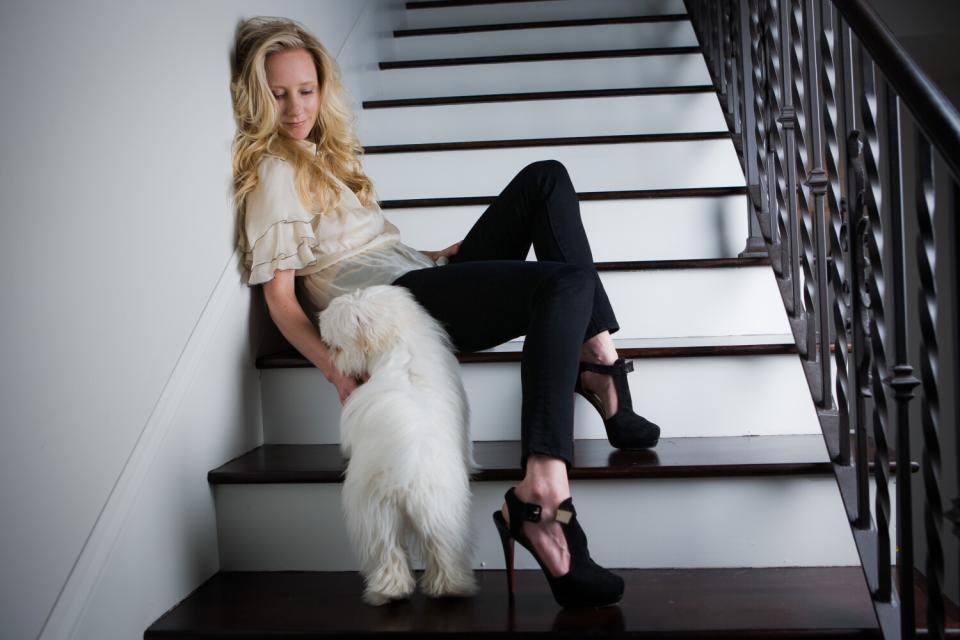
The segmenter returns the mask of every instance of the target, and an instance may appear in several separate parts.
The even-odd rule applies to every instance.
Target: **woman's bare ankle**
[[[560,503],[571,495],[567,475],[566,463],[561,459],[532,453],[527,460],[525,477],[514,489],[516,495],[521,501],[540,505],[544,519],[549,520]],[[508,511],[505,504],[502,511],[508,516]]]
[[[536,454],[528,456],[525,476],[515,489],[518,498],[524,501],[539,504],[544,509],[551,511],[565,499],[570,496],[569,481],[567,477],[566,463],[562,459]]]
[[[580,355],[581,361],[597,364],[611,364],[617,360],[619,356],[612,338],[608,332],[604,331],[592,337],[582,344]]]

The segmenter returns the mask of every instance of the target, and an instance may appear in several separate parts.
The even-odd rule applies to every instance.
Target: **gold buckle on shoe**
[[[568,524],[574,514],[570,511],[563,509],[558,509],[556,513],[555,519],[559,522],[563,524]]]

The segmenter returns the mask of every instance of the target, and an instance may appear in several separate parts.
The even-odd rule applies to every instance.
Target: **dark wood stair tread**
[[[618,346],[618,354],[626,359],[726,356],[756,356],[798,354],[797,346],[792,343],[762,343],[760,344],[730,344],[682,346],[648,346],[644,347]],[[521,356],[522,342],[508,342],[493,350],[456,354],[460,363],[489,363],[520,362]],[[261,369],[296,368],[313,368],[312,364],[294,349],[291,348],[274,353],[259,356],[256,361],[256,368]]]
[[[832,474],[832,465],[827,459],[821,434],[800,435],[663,438],[655,448],[641,451],[618,451],[602,439],[579,439],[575,441],[575,461],[569,473],[570,479],[736,477]],[[346,466],[338,445],[295,445],[269,444],[260,446],[209,472],[208,479],[211,484],[339,483]],[[474,477],[478,481],[520,480],[520,441],[479,441],[474,443],[475,460],[483,469]]]
[[[688,142],[718,140],[737,140],[735,136],[726,131],[716,132],[690,132],[643,134],[631,134],[523,139],[479,140],[469,141],[416,143],[364,146],[365,155],[378,154],[446,151],[506,148],[542,147],[584,145],[652,143],[673,142]]]
[[[616,16],[596,18],[574,18],[558,20],[548,20],[447,26],[398,29],[393,32],[394,37],[408,37],[459,34],[496,31],[575,27],[623,24],[640,24],[689,21],[689,15],[685,13],[678,14],[652,14],[633,16]]]
[[[378,63],[379,70],[386,70],[493,64],[502,64],[536,62],[639,57],[686,55],[701,54],[700,46],[683,46],[681,47],[656,47],[606,50],[590,50],[559,52],[478,56],[451,58],[439,58],[385,61]]]
[[[615,191],[589,192],[577,192],[578,202],[637,199],[712,198],[746,195],[746,186],[727,186],[721,187],[674,188]],[[464,197],[443,197],[388,200],[379,201],[379,206],[383,209],[468,206],[485,206],[491,204],[498,196],[468,196]]]
[[[682,85],[680,86],[666,86],[573,90],[537,92],[519,92],[499,94],[486,94],[385,99],[362,101],[362,109],[385,108],[497,102],[618,97],[626,97],[660,95],[678,95],[700,93],[717,93],[714,85]]]
[[[362,579],[355,572],[218,572],[176,607],[157,620],[145,633],[143,638],[279,638],[380,637],[396,634],[408,637],[476,637],[488,634],[510,638],[555,631],[571,637],[629,637],[793,639],[806,638],[879,638],[869,594],[860,567],[821,568],[703,569],[618,569],[627,584],[623,600],[616,606],[598,609],[561,610],[555,603],[540,571],[517,571],[516,606],[509,606],[503,570],[477,571],[480,592],[473,598],[432,600],[417,592],[411,600],[376,608],[361,603]]]
[[[735,257],[733,258],[717,258],[648,260],[644,261],[621,261],[599,262],[595,263],[597,270],[602,272],[615,271],[645,271],[668,270],[733,268],[745,268],[771,265],[769,258],[765,257],[759,257],[743,258]]]
[[[460,6],[475,5],[497,4],[520,3],[551,1],[556,0],[412,0],[405,3],[406,9],[429,9]]]

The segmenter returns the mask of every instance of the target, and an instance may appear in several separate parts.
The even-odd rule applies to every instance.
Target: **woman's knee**
[[[551,298],[562,298],[571,302],[580,301],[592,301],[596,284],[596,280],[591,272],[584,268],[577,265],[563,264],[547,279],[540,291],[541,295]]]
[[[569,174],[565,166],[559,161],[555,159],[547,159],[528,164],[522,171],[531,183],[537,186],[541,192],[547,193],[558,183],[569,183],[570,179]]]

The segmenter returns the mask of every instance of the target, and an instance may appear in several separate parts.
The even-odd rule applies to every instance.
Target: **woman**
[[[573,390],[585,395],[603,416],[612,444],[624,449],[654,446],[660,428],[633,413],[626,381],[627,363],[619,359],[610,335],[620,329],[596,271],[580,217],[577,197],[564,166],[553,160],[527,165],[491,204],[462,241],[439,251],[416,251],[399,242],[398,229],[384,219],[359,161],[363,150],[350,128],[352,117],[342,98],[344,92],[335,63],[317,39],[295,22],[254,17],[238,27],[232,88],[237,126],[233,162],[236,204],[243,215],[241,238],[250,285],[262,284],[271,317],[291,344],[325,374],[344,402],[361,381],[343,377],[333,368],[325,346],[299,300],[313,312],[325,307],[331,298],[359,287],[385,283],[407,287],[427,310],[444,324],[460,352],[487,349],[523,334],[521,432],[523,481],[506,493],[504,506],[493,516],[503,541],[512,591],[512,540],[518,541],[531,551],[545,572],[558,603],[564,606],[612,604],[622,597],[623,579],[590,561],[585,537],[574,515],[567,474],[573,454]],[[539,262],[525,261],[532,242]]]

